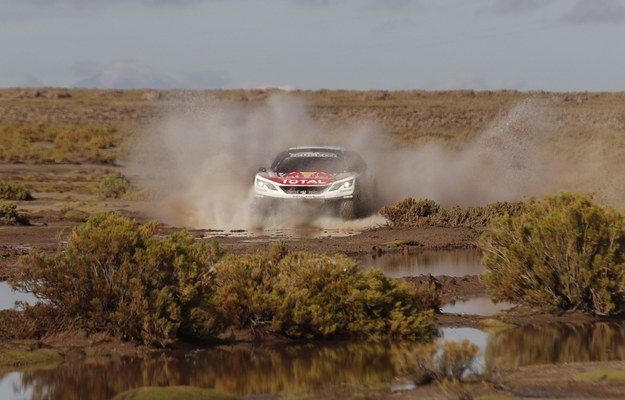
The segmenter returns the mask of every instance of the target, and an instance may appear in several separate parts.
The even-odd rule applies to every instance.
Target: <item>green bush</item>
[[[29,221],[27,217],[21,214],[17,210],[17,206],[16,204],[0,200],[0,225],[28,225]]]
[[[524,202],[497,202],[483,206],[472,206],[464,208],[458,206],[454,206],[448,209],[440,209],[440,211],[430,217],[424,222],[428,225],[453,227],[457,226],[472,227],[485,227],[489,225],[494,218],[506,215],[519,215],[523,210]]]
[[[384,207],[380,210],[380,214],[386,218],[391,226],[396,227],[437,226],[442,226],[453,227],[457,226],[474,227],[481,227],[488,226],[493,218],[504,215],[519,215],[523,210],[524,202],[498,202],[483,206],[476,206],[463,208],[459,206],[454,206],[450,208],[443,208],[433,201],[428,199],[415,200],[414,198],[409,197],[393,205]]]
[[[63,218],[74,221],[80,222],[84,222],[88,219],[89,215],[87,212],[77,209],[67,209],[63,214]]]
[[[32,200],[33,198],[29,191],[22,185],[14,182],[0,181],[0,199],[11,200]]]
[[[61,329],[78,327],[91,332],[104,331],[123,338],[150,345],[166,346],[183,334],[195,337],[210,337],[221,329],[208,302],[214,289],[210,267],[215,257],[204,244],[183,231],[174,233],[164,238],[155,236],[155,224],[141,225],[130,219],[114,213],[95,215],[83,225],[76,227],[72,232],[66,247],[52,256],[35,252],[21,259],[22,267],[17,277],[12,280],[13,287],[23,291],[29,291],[45,302],[38,307],[47,307],[54,320],[52,325]]]
[[[433,201],[428,199],[415,200],[413,197],[409,197],[391,206],[385,206],[380,210],[380,214],[386,218],[392,226],[419,226],[421,219],[437,213],[439,212],[440,206]]]
[[[141,224],[115,213],[94,215],[73,230],[65,247],[52,255],[33,252],[21,259],[20,273],[10,281],[15,289],[31,292],[43,301],[33,306],[24,305],[24,312],[0,314],[0,324],[19,321],[33,337],[51,331],[78,328],[90,332],[105,332],[121,338],[152,346],[168,346],[181,336],[209,340],[219,337],[228,329],[248,330],[255,336],[271,334],[297,338],[344,336],[375,338],[402,337],[426,340],[437,334],[432,322],[433,309],[439,305],[436,293],[428,287],[417,289],[373,270],[363,274],[355,262],[344,256],[331,257],[308,253],[288,254],[283,244],[274,244],[267,251],[252,255],[223,255],[217,243],[209,246],[182,230],[163,237],[157,236],[155,223]],[[21,337],[21,333],[11,329],[0,330],[0,336]]]
[[[378,269],[363,274],[353,260],[341,255],[333,257],[309,253],[287,254],[283,245],[274,245],[268,253],[242,257],[226,257],[215,265],[218,289],[215,302],[223,315],[235,316],[234,327],[241,329],[250,329],[255,336],[259,333],[273,333],[299,338],[311,338],[337,336],[349,336],[374,338],[389,337],[408,337],[426,340],[435,334],[432,324],[432,298],[382,274]]]
[[[528,200],[523,213],[518,216],[504,216],[494,220],[490,231],[484,233],[479,242],[484,254],[483,263],[486,268],[486,281],[493,300],[529,304],[549,311],[582,310],[599,315],[617,315],[625,312],[625,232],[623,215],[611,208],[594,204],[591,196],[563,193],[556,196],[546,198],[542,201]]]
[[[112,165],[122,153],[123,142],[132,132],[132,127],[123,125],[109,126],[103,124],[65,123],[8,122],[0,123],[0,161],[13,163],[22,162],[37,164],[48,163],[80,163],[86,161],[103,163]]]
[[[120,198],[131,189],[130,181],[121,173],[117,172],[104,176],[100,181],[98,191],[99,195],[103,198]]]
[[[221,314],[228,316],[228,323],[230,327],[237,329],[249,329],[255,335],[268,331],[267,327],[272,324],[276,310],[279,306],[280,300],[276,295],[274,288],[280,273],[279,263],[286,253],[286,249],[282,243],[272,245],[268,251],[254,255],[237,256],[233,255],[228,255],[215,265],[216,281],[216,303]]]

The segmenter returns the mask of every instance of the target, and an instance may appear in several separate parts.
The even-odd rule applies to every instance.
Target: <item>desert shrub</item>
[[[18,183],[0,180],[0,199],[11,200],[32,200],[33,198],[30,192],[22,185]]]
[[[486,280],[490,294],[496,302],[503,300],[535,306],[549,311],[582,310],[599,315],[617,315],[625,311],[625,232],[623,215],[611,208],[594,204],[591,196],[563,193],[558,195],[546,198],[542,201],[528,200],[523,213],[517,216],[503,216],[494,220],[490,231],[484,233],[479,242],[484,254],[483,263],[486,268]]]
[[[0,340],[27,339],[39,338],[58,327],[58,322],[53,313],[54,310],[48,304],[38,303],[35,306],[21,305],[14,309],[0,310]]]
[[[286,253],[286,249],[282,243],[272,244],[268,251],[253,255],[238,256],[232,255],[225,256],[215,267],[217,288],[216,293],[216,301],[220,314],[229,316],[229,326],[238,329],[249,329],[255,336],[263,331],[267,331],[273,320],[280,301],[274,290],[280,271],[278,265]]]
[[[74,221],[80,222],[84,222],[88,219],[89,215],[87,212],[77,209],[69,209],[63,212],[63,218]]]
[[[54,148],[56,152],[62,156],[78,161],[84,160],[109,164],[114,164],[116,158],[119,154],[116,148],[121,142],[122,136],[119,128],[113,127],[87,126],[64,126],[56,135],[54,139]]]
[[[386,218],[392,226],[418,226],[421,219],[429,216],[438,212],[441,207],[432,200],[424,199],[417,200],[411,197],[409,197],[391,206],[385,206],[380,210],[380,214]]]
[[[115,213],[94,215],[84,224],[73,229],[66,247],[52,256],[35,252],[21,259],[22,267],[17,277],[13,278],[12,285],[19,290],[31,292],[45,303],[59,328],[77,327],[91,332],[104,331],[123,338],[151,345],[166,346],[183,334],[195,337],[208,337],[221,330],[209,303],[214,289],[210,268],[215,256],[204,243],[196,240],[185,231],[177,232],[163,238],[155,236],[155,224],[139,224],[133,220]]]
[[[119,198],[128,192],[131,188],[130,182],[122,173],[116,172],[105,176],[101,179],[99,184],[98,191],[99,195],[103,198]]]
[[[93,216],[72,231],[66,245],[55,254],[49,255],[33,252],[21,259],[20,272],[10,281],[15,289],[31,292],[43,301],[33,306],[26,305],[20,316],[33,335],[42,335],[51,330],[78,328],[90,332],[106,332],[121,338],[149,345],[167,346],[181,336],[211,340],[231,328],[249,330],[255,336],[266,333],[299,338],[346,336],[375,338],[402,337],[426,340],[436,334],[432,321],[435,293],[413,288],[374,269],[363,274],[355,262],[344,256],[331,257],[308,253],[288,254],[283,244],[275,244],[266,251],[244,256],[224,255],[215,241],[210,247],[182,230],[163,237],[157,236],[155,223],[142,224],[113,212]],[[18,318],[13,314],[7,314],[5,319]]]
[[[474,206],[464,207],[454,206],[450,208],[441,208],[439,212],[433,215],[424,222],[428,225],[443,226],[447,226],[484,227],[489,225],[494,218],[505,215],[517,215],[521,213],[524,207],[524,202],[497,202],[483,206]]]
[[[281,330],[291,336],[301,337],[337,335],[363,336],[373,338],[378,338],[383,336],[428,339],[434,335],[431,318],[432,311],[419,295],[397,280],[386,277],[380,270],[372,269],[363,274],[355,262],[343,256],[338,256],[333,259],[299,253],[288,256],[281,263],[281,267],[287,269],[278,285],[278,292],[283,299],[279,313]]]
[[[459,206],[454,206],[450,208],[443,208],[433,201],[426,199],[416,200],[413,198],[409,197],[391,206],[385,206],[380,210],[380,214],[386,218],[391,226],[396,227],[435,226],[450,226],[481,227],[488,226],[493,218],[503,215],[517,215],[521,213],[524,206],[524,202],[498,202],[483,206],[473,206],[464,208]]]
[[[264,332],[302,338],[348,336],[378,338],[382,336],[427,339],[434,335],[431,318],[432,312],[428,297],[409,288],[399,281],[386,277],[376,269],[363,274],[355,262],[344,256],[338,255],[334,257],[309,253],[287,254],[282,245],[274,245],[268,253],[242,257],[226,257],[215,266],[218,287],[215,301],[223,315],[236,316],[234,327],[241,329],[250,329],[254,335]]]
[[[82,124],[33,123],[28,122],[0,123],[0,160],[6,162],[49,163],[79,163],[85,161],[113,164],[122,152],[123,140],[131,134],[131,127]]]
[[[0,225],[28,225],[29,223],[28,217],[19,213],[17,210],[17,205],[6,201],[0,200]]]

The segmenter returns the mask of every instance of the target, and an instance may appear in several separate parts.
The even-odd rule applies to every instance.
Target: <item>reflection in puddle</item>
[[[33,294],[27,293],[17,292],[13,291],[8,283],[4,282],[0,282],[0,310],[6,309],[10,309],[14,307],[16,301],[21,301],[26,302],[30,304],[34,304],[37,300]]]
[[[208,239],[221,237],[244,238],[249,238],[249,240],[242,240],[242,242],[290,241],[290,240],[353,236],[361,233],[362,229],[349,224],[349,221],[338,222],[326,227],[304,225],[279,228],[263,229],[251,229],[217,230],[213,229],[207,230],[197,230],[203,239]],[[368,228],[375,226],[371,224]]]
[[[422,274],[445,275],[458,277],[468,275],[480,275],[484,270],[480,261],[481,255],[480,251],[476,249],[460,249],[456,250],[426,250],[411,254],[395,254],[389,253],[373,258],[369,256],[357,259],[365,270],[375,266],[382,270],[386,275],[396,278],[421,275]]]
[[[411,383],[405,374],[411,369],[410,360],[414,360],[419,345],[411,342],[385,343],[371,343],[336,342],[288,346],[228,347],[200,349],[188,352],[166,352],[150,355],[143,359],[135,358],[112,359],[99,362],[70,362],[52,369],[7,374],[0,378],[0,398],[76,398],[107,399],[131,388],[150,385],[191,385],[216,389],[242,396],[257,395],[272,395],[287,397],[318,393],[325,390],[335,390],[345,394],[361,392],[362,387],[381,389],[385,391],[398,390],[397,382]],[[526,326],[489,333],[473,328],[455,328],[443,329],[440,341],[459,341],[466,338],[479,346],[481,355],[477,360],[478,368],[485,371],[535,364],[592,361],[625,360],[625,328],[624,324],[596,323],[592,324],[551,324],[544,326]]]
[[[2,399],[28,392],[34,393],[33,398],[73,398],[110,399],[120,392],[136,387],[150,385],[189,385],[210,388],[243,396],[256,394],[279,395],[287,397],[312,393],[325,389],[361,385],[388,386],[400,372],[401,364],[398,359],[402,354],[414,352],[417,345],[413,343],[388,345],[377,343],[336,343],[328,344],[246,348],[208,348],[184,353],[166,352],[143,359],[127,358],[101,363],[68,363],[55,369],[21,372],[18,380],[12,374],[15,390],[12,394],[0,393]]]
[[[446,304],[441,307],[441,312],[453,314],[468,314],[484,316],[490,316],[495,315],[502,311],[511,309],[515,304],[505,302],[495,303],[487,296],[473,298],[465,301],[458,301],[452,304]]]
[[[486,348],[489,335],[485,332],[479,329],[471,328],[440,328],[441,336],[438,340],[440,343],[452,341],[459,342],[466,340],[476,345],[479,350],[478,355],[472,366],[473,371],[477,373],[483,373],[485,369],[484,349]]]
[[[536,326],[530,325],[505,330],[489,336],[484,354],[488,367],[499,367],[512,368],[526,365],[591,361],[625,360],[625,324],[600,322],[592,324],[552,324]]]

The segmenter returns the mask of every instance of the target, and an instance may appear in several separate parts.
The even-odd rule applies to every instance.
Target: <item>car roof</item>
[[[334,146],[318,145],[316,146],[298,146],[289,148],[288,151],[299,150],[312,150],[310,149],[325,150],[344,151],[345,149],[344,148],[339,146]]]

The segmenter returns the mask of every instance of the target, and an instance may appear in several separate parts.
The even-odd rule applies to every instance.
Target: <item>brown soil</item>
[[[620,133],[625,127],[622,104],[625,93],[598,94],[586,93],[570,94],[509,92],[426,92],[418,91],[396,92],[378,91],[370,92],[295,92],[310,103],[312,118],[329,127],[368,120],[386,128],[392,140],[404,144],[436,141],[454,146],[462,145],[487,127],[502,110],[523,99],[533,97],[548,102],[555,122],[554,131],[567,133],[570,138],[585,132]],[[17,202],[20,211],[28,214],[32,226],[0,226],[0,281],[16,274],[19,257],[33,250],[54,252],[78,221],[68,216],[67,211],[79,209],[88,213],[111,209],[120,210],[143,221],[147,219],[139,202],[103,201],[94,196],[93,188],[102,176],[116,169],[108,165],[81,164],[51,165],[1,164],[0,179],[15,180],[33,189],[36,200],[29,202]],[[27,123],[48,124],[82,124],[119,127],[144,125],[162,114],[171,103],[194,96],[248,104],[258,103],[268,98],[273,91],[255,90],[203,92],[157,91],[104,91],[18,88],[0,90],[0,122],[6,125]],[[208,241],[216,239],[226,251],[241,254],[258,250],[277,240],[285,240],[290,251],[307,251],[375,257],[386,252],[412,253],[427,249],[446,249],[473,247],[481,231],[475,229],[431,227],[403,229],[380,227],[347,236],[319,237],[286,231],[282,237],[271,234],[242,232],[227,235],[220,232],[195,230],[194,234]],[[472,396],[489,395],[542,398],[623,398],[625,383],[611,381],[581,382],[574,378],[578,371],[607,368],[625,369],[624,362],[602,362],[525,367],[510,371],[500,371],[500,376],[490,382],[475,382],[459,390],[436,385],[425,386],[408,392],[392,394],[366,394],[368,398],[410,399],[415,398],[468,398],[463,391],[469,391]],[[103,337],[88,338],[79,333],[69,333],[46,339],[46,344],[80,356],[99,348],[113,352],[132,353],[140,350]],[[440,276],[409,278],[413,281],[433,280],[439,287],[443,303],[468,299],[485,294],[485,286],[478,276],[452,277]],[[544,315],[525,308],[517,308],[498,317],[513,324],[549,322],[554,320],[573,321],[590,317],[576,313],[558,316]],[[485,316],[436,315],[438,326],[481,327]],[[340,398],[340,393],[331,393],[323,398]],[[164,231],[175,229],[163,226]]]
[[[374,257],[387,252],[394,252],[411,253],[423,249],[443,249],[464,248],[474,246],[480,232],[471,228],[455,228],[435,227],[413,228],[397,228],[381,227],[354,233],[349,236],[307,237],[292,237],[285,240],[289,249],[293,251],[300,251],[319,252],[329,254],[343,253],[352,256],[370,255]],[[253,238],[254,242],[250,243],[250,237],[215,236],[224,249],[235,253],[252,252],[265,247],[271,242],[280,239],[270,236],[259,235]]]

